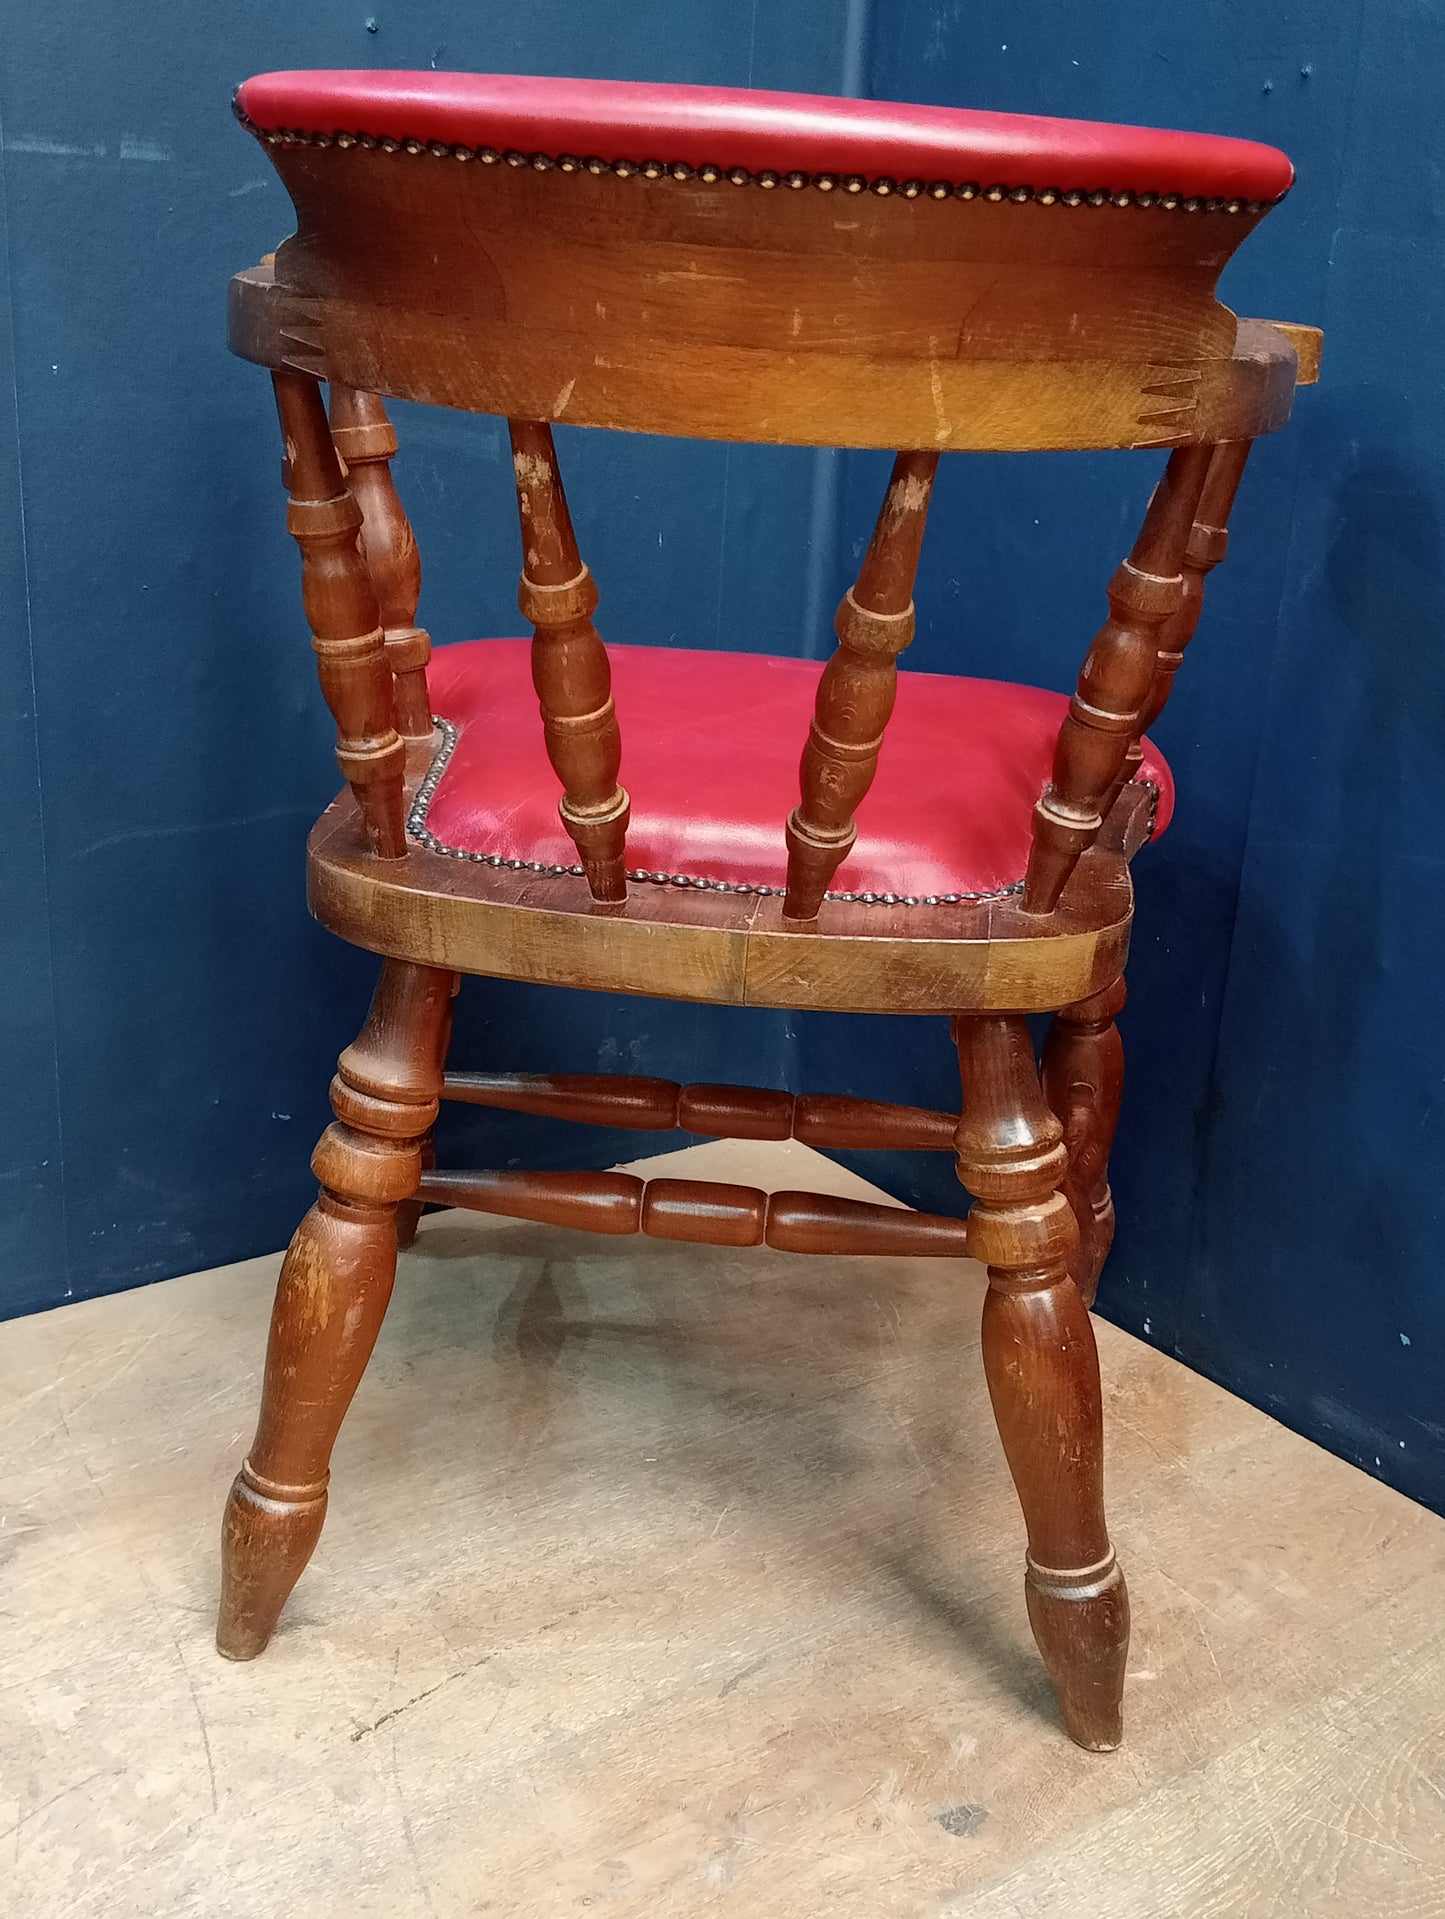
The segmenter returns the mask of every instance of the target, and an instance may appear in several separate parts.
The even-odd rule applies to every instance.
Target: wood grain
[[[772,358],[730,343],[684,357],[688,379],[660,378],[656,356],[625,337],[614,341],[600,368],[570,335],[557,343],[480,319],[429,315],[419,330],[404,309],[305,296],[275,282],[271,269],[255,267],[232,279],[229,306],[230,345],[242,358],[328,374],[394,397],[556,423],[625,427],[684,436],[823,446],[839,444],[946,451],[1060,450],[1159,446],[1255,437],[1282,427],[1290,416],[1299,362],[1295,346],[1268,322],[1240,321],[1232,353],[1215,359],[1134,357],[1075,360],[943,359],[918,368],[884,354],[819,350],[809,353],[801,381],[796,354]]]
[[[991,1005],[1049,1011],[1097,991],[1124,970],[1133,896],[1122,850],[1102,845],[1084,857],[1054,916],[1030,919],[1011,901],[953,908],[894,908],[827,901],[814,931],[789,929],[778,901],[637,884],[619,905],[579,905],[580,881],[463,864],[414,845],[393,876],[381,885],[349,804],[342,802],[323,815],[308,843],[308,903],[315,916],[344,938],[377,953],[468,973],[712,1003],[862,1011],[946,1013]]]

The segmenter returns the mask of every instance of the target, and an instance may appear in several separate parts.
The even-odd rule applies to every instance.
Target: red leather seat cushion
[[[293,71],[257,75],[239,88],[237,105],[261,129],[325,134],[348,133],[552,155],[846,175],[1069,190],[1147,192],[1274,202],[1294,180],[1290,161],[1275,148],[1234,138],[997,112],[714,87],[421,71]]]
[[[753,889],[782,889],[786,875],[784,821],[798,799],[798,769],[822,665],[816,662],[739,653],[609,646],[622,743],[621,777],[633,800],[626,859],[633,875],[684,876]],[[917,900],[1008,891],[1021,880],[1028,858],[1032,809],[1046,780],[1066,698],[1054,692],[985,680],[903,671],[873,786],[858,811],[858,841],[834,879],[832,893],[873,893]],[[526,639],[496,639],[438,648],[428,674],[433,710],[455,730],[452,751],[443,748],[413,812],[413,832],[439,850],[467,857],[572,869],[578,856],[556,813],[561,788],[546,756]],[[1166,764],[1146,741],[1143,775],[1159,789],[1155,832],[1167,825],[1174,791]]]

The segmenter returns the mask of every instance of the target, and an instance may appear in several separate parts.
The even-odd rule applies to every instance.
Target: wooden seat
[[[1282,424],[1320,349],[1313,330],[1237,319],[1214,298],[1219,269],[1293,179],[1283,154],[1206,136],[808,97],[491,76],[385,74],[264,75],[241,89],[237,111],[273,157],[297,207],[298,233],[231,285],[231,344],[274,375],[305,603],[347,787],[311,835],[308,899],[324,924],[385,960],[368,1024],[338,1065],[331,1125],[313,1158],[322,1192],[289,1249],[278,1288],[260,1426],[226,1508],[219,1647],[235,1659],[260,1652],[320,1532],[333,1441],[376,1338],[403,1240],[428,1200],[603,1231],[820,1253],[971,1254],[990,1266],[983,1348],[995,1412],[1028,1527],[1028,1612],[1072,1737],[1095,1750],[1118,1743],[1129,1605],[1103,1519],[1100,1379],[1087,1309],[1113,1232],[1107,1166],[1123,1074],[1117,1027],[1133,904],[1128,861],[1167,820],[1173,786],[1147,739],[1196,626],[1252,440]],[[551,435],[557,421],[630,431],[895,449],[894,469],[827,663],[603,645]],[[1070,701],[1034,689],[899,672],[937,462],[944,452],[1065,447],[1169,448]],[[962,1081],[959,1113],[640,1078],[445,1071],[452,996],[462,973],[729,1004],[952,1015]],[[853,1147],[951,1151],[974,1206],[966,1218],[618,1174],[434,1169],[429,1132],[442,1097],[573,1120]],[[416,621],[420,562],[391,474],[390,395],[508,418],[523,558],[519,603],[533,636],[433,649]],[[1040,1066],[1025,1016],[1055,1014]]]

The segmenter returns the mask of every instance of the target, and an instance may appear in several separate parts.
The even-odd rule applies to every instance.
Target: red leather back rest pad
[[[1295,175],[1285,154],[1260,143],[1221,136],[977,110],[700,86],[421,71],[291,71],[256,75],[238,89],[238,106],[259,128],[330,134],[342,132],[549,154],[842,174],[1088,191],[1107,190],[1273,201],[1289,189]]]
[[[611,645],[614,694],[623,744],[621,777],[633,800],[626,855],[630,869],[781,887],[786,877],[784,821],[799,797],[798,767],[822,667],[818,662],[728,652]],[[913,896],[1000,891],[1021,880],[1027,862],[1032,811],[1048,773],[1066,698],[1054,692],[985,680],[903,671],[872,789],[858,811],[858,843],[835,877],[832,890]],[[459,728],[458,745],[429,805],[425,826],[445,847],[566,867],[578,857],[556,814],[561,788],[546,756],[526,639],[497,639],[438,648],[428,673],[433,710]],[[1164,761],[1146,741],[1144,776],[1159,787],[1156,833],[1168,823],[1174,785]]]

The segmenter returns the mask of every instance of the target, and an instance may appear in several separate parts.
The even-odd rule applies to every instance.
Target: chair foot
[[[222,1584],[216,1643],[219,1654],[236,1662],[254,1659],[265,1649],[287,1598],[310,1558],[321,1531],[328,1500],[325,1487],[307,1498],[279,1499],[255,1484],[247,1461],[234,1482],[226,1505],[222,1529]]]
[[[299,1227],[283,1261],[271,1322],[260,1416],[254,1442],[228,1497],[222,1528],[222,1585],[216,1647],[224,1657],[248,1661],[261,1653],[319,1538],[326,1511],[330,1456],[337,1434],[373,1350],[395,1281],[398,1207],[414,1195],[421,1177],[421,1143],[437,1112],[454,979],[444,972],[388,961],[363,1033],[342,1056],[331,1099],[339,1120],[325,1132],[311,1163],[322,1185],[318,1200]]]
[[[1026,1604],[1033,1634],[1058,1697],[1065,1728],[1072,1741],[1088,1751],[1113,1751],[1122,1742],[1122,1701],[1129,1640],[1129,1602],[1123,1575],[1112,1553],[1101,1566],[1067,1573],[1028,1562],[1025,1577]]]
[[[320,1534],[326,1510],[330,1453],[373,1349],[393,1289],[396,1253],[392,1205],[358,1205],[326,1188],[296,1233],[282,1268],[273,1312],[260,1419],[255,1440],[228,1497],[222,1528],[222,1592],[216,1646],[229,1659],[251,1659],[263,1650]]]

